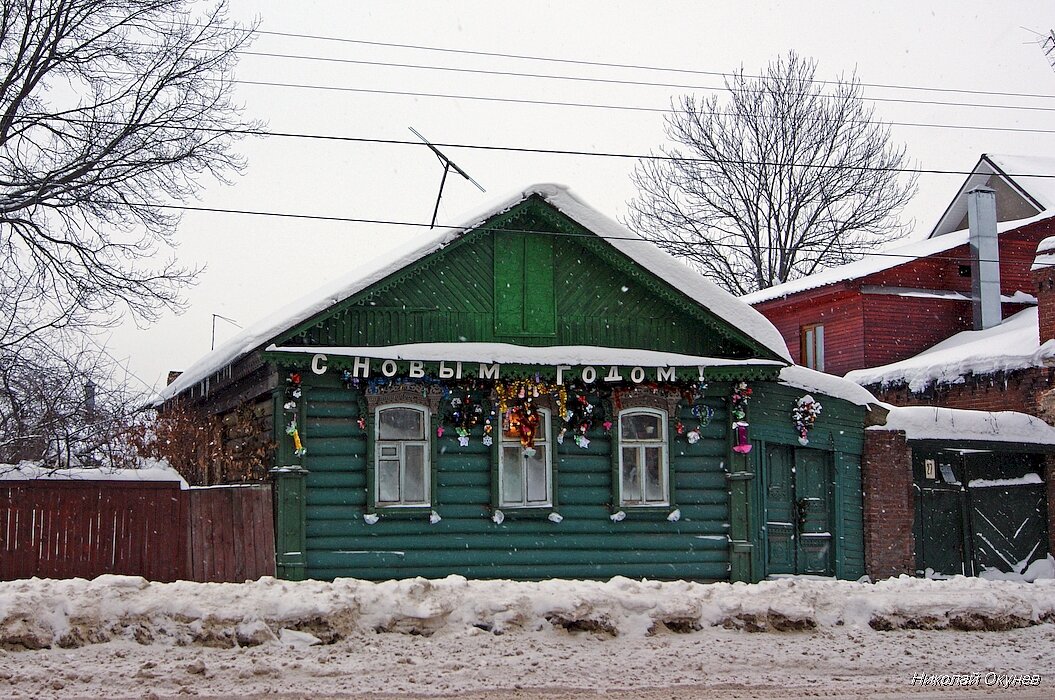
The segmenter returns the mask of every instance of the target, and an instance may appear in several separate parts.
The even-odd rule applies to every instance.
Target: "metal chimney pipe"
[[[973,330],[984,330],[1000,324],[1002,320],[1000,293],[999,249],[997,235],[995,190],[984,186],[980,186],[968,192],[967,197],[971,258],[973,314]]]

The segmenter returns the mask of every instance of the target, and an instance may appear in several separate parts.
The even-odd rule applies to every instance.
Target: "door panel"
[[[799,531],[799,543],[797,573],[830,575],[833,571],[831,520],[831,480],[828,455],[823,451],[796,448],[794,481]]]
[[[921,525],[918,531],[921,536],[917,542],[917,569],[924,571],[928,569],[937,574],[948,576],[969,573],[965,570],[963,518],[964,494],[959,488],[924,488],[919,491],[920,505],[919,510]]]
[[[834,570],[834,550],[831,529],[832,497],[832,479],[829,455],[823,451],[782,446],[767,446],[766,458],[766,574],[800,574],[831,575]]]
[[[768,446],[766,456],[766,483],[767,493],[766,516],[766,574],[791,574],[796,573],[795,567],[797,539],[793,492],[793,453],[791,448],[780,446]]]

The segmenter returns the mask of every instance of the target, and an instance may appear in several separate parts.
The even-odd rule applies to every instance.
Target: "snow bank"
[[[164,460],[145,460],[140,468],[132,469],[121,469],[104,467],[94,468],[60,468],[56,469],[45,467],[33,462],[22,462],[16,465],[0,464],[0,480],[33,480],[126,481],[155,482],[178,482],[181,489],[190,489],[189,485],[181,475]]]
[[[867,430],[903,430],[909,439],[974,440],[1055,445],[1055,429],[1035,416],[1011,411],[992,412],[927,406],[901,407],[883,404],[890,411],[883,426],[870,426]]]
[[[999,325],[986,330],[961,332],[906,360],[877,367],[852,371],[845,378],[864,386],[906,383],[912,392],[921,392],[933,383],[944,384],[962,383],[968,374],[988,374],[1042,366],[1047,359],[1055,358],[1055,341],[1050,340],[1040,345],[1037,330],[1038,310],[1030,307],[1006,319]]]
[[[243,646],[285,642],[291,644],[331,643],[366,631],[426,635],[481,629],[497,634],[588,632],[611,636],[644,636],[663,631],[687,633],[710,627],[777,632],[848,626],[875,629],[1008,629],[1055,622],[1055,579],[1039,579],[1033,584],[959,577],[943,581],[904,577],[873,583],[788,578],[751,585],[637,581],[618,577],[606,582],[554,580],[538,582],[471,581],[455,576],[440,580],[416,579],[376,583],[354,580],[289,582],[268,578],[242,584],[152,583],[137,577],[107,575],[93,580],[24,580],[0,583],[0,648],[15,650],[59,646],[68,648],[115,640],[168,645]]]

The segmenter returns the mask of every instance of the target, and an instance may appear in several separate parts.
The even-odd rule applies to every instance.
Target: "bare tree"
[[[136,417],[145,399],[142,391],[136,392],[122,376],[117,364],[88,344],[76,346],[69,343],[58,349],[32,338],[15,348],[0,349],[0,464],[31,461],[54,467],[77,466],[121,466],[135,456],[123,436],[140,422]]]
[[[676,255],[684,257],[711,279],[734,294],[744,294],[812,273],[819,268],[849,262],[904,233],[893,217],[915,193],[915,179],[900,172],[905,166],[904,148],[891,147],[888,128],[874,121],[872,109],[863,104],[857,79],[841,80],[826,84],[815,81],[816,63],[792,53],[771,63],[762,76],[747,76],[742,69],[726,82],[727,100],[686,96],[674,101],[664,131],[675,145],[640,161],[631,176],[640,193],[629,205],[628,225]]]
[[[0,0],[0,347],[14,347],[37,333],[107,323],[129,310],[135,318],[151,320],[163,309],[179,305],[179,290],[193,279],[195,271],[179,266],[171,255],[171,236],[179,217],[164,205],[185,201],[199,191],[201,175],[225,179],[244,165],[232,149],[235,131],[249,127],[231,96],[236,52],[249,41],[253,30],[228,24],[225,1],[207,8],[194,0]]]

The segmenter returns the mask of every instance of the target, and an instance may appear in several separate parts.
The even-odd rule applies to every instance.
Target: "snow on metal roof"
[[[998,325],[982,331],[963,331],[910,358],[883,366],[852,371],[846,374],[846,378],[864,386],[904,383],[914,392],[922,391],[933,383],[953,384],[962,383],[968,374],[984,374],[1043,366],[1046,360],[1055,358],[1055,339],[1040,345],[1037,327],[1039,310],[1035,307],[1020,311]]]
[[[1032,415],[1010,411],[993,412],[925,406],[903,407],[883,405],[890,410],[885,425],[867,428],[871,430],[904,430],[908,439],[967,440],[1055,445],[1055,429],[1042,420]]]
[[[510,209],[535,194],[657,276],[670,284],[723,320],[737,327],[779,357],[790,363],[791,359],[781,335],[764,316],[619,223],[596,210],[581,200],[564,185],[538,183],[462,219],[461,225],[438,228],[430,237],[392,251],[366,263],[252,325],[196,362],[159,393],[158,403],[165,401],[203,380],[235,360],[260,347],[278,335],[407,266],[443,248],[488,220]]]
[[[964,244],[968,243],[969,235],[967,230],[946,236],[918,241],[870,254],[855,262],[827,269],[817,273],[739,297],[741,301],[751,305],[844,281],[854,280],[925,257],[943,252]]]

